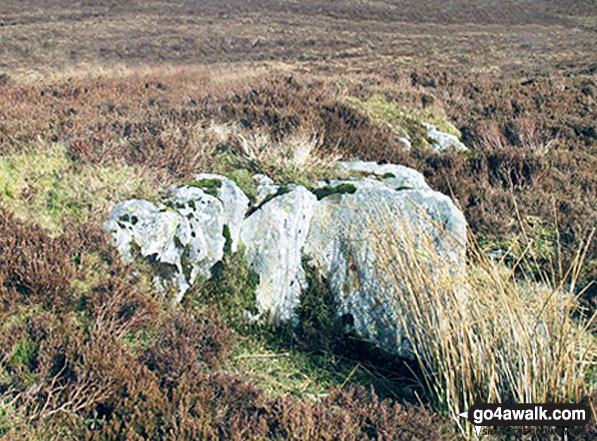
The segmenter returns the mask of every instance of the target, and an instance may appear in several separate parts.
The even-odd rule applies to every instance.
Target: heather
[[[102,8],[112,2],[73,6],[68,14],[62,1],[49,2],[46,14],[13,2],[0,7],[0,130],[0,438],[10,440],[453,440],[471,437],[471,429],[454,415],[481,394],[485,400],[576,401],[595,392],[595,329],[597,260],[594,227],[597,220],[597,82],[593,44],[596,12],[575,2],[508,2],[499,12],[487,1],[473,6],[455,0],[442,9],[429,2],[307,2],[285,5],[273,0],[246,6],[244,2],[206,2],[205,7],[154,1]],[[277,325],[254,322],[256,277],[242,251],[227,250],[221,262],[191,287],[180,304],[171,302],[174,293],[156,289],[147,260],[125,264],[102,225],[115,203],[133,198],[159,202],[172,185],[194,184],[196,173],[218,173],[233,180],[253,202],[258,194],[252,175],[261,172],[283,188],[297,182],[325,199],[330,191],[316,182],[344,177],[332,164],[341,159],[401,164],[420,171],[433,189],[450,196],[465,215],[469,228],[466,277],[437,281],[424,263],[438,258],[430,248],[400,261],[400,250],[415,248],[395,238],[377,250],[387,285],[406,287],[404,324],[414,349],[412,360],[398,359],[354,335],[335,312],[338,305],[324,278],[305,262],[308,286],[301,295],[297,324]],[[470,151],[435,153],[422,121],[459,137]],[[463,285],[473,296],[461,303]],[[147,30],[155,25],[160,37]]]

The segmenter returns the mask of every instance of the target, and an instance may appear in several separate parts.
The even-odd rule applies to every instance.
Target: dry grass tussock
[[[473,244],[470,249],[465,271],[453,271],[431,243],[421,234],[382,235],[382,229],[372,223],[373,234],[369,241],[379,257],[379,270],[387,284],[400,292],[399,303],[403,312],[402,323],[423,373],[421,379],[437,408],[454,418],[462,431],[470,434],[471,426],[454,415],[469,408],[478,396],[485,402],[550,402],[575,401],[591,393],[595,386],[595,367],[597,363],[597,341],[589,329],[596,318],[584,315],[577,302],[583,291],[576,288],[577,276],[594,235],[588,236],[572,264],[559,280],[535,276],[542,271],[534,266],[534,260],[525,255],[512,265],[490,259]]]
[[[215,151],[234,164],[234,168],[246,169],[267,174],[276,181],[299,181],[335,173],[336,162],[343,157],[338,149],[332,149],[324,147],[322,138],[314,127],[305,126],[277,139],[267,132],[244,129],[238,124],[219,124],[212,121],[204,131],[204,136],[215,141]]]

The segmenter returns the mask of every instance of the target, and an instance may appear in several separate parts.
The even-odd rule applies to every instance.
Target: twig
[[[341,389],[345,387],[345,386],[350,380],[357,370],[361,365],[361,363],[357,363],[343,382],[340,387]]]
[[[284,352],[286,353],[272,354],[245,354],[234,357],[234,359],[250,359],[269,358],[278,358],[291,356],[289,352]]]

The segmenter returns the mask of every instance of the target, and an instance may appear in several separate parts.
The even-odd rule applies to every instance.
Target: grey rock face
[[[406,234],[413,235],[415,247],[425,234],[445,257],[448,265],[461,266],[464,260],[466,225],[464,217],[448,197],[427,188],[398,190],[382,181],[367,179],[360,182],[346,181],[357,188],[353,193],[335,194],[322,199],[316,207],[304,252],[327,279],[340,305],[340,315],[351,315],[356,333],[385,349],[403,356],[409,356],[409,348],[400,324],[400,309],[398,298],[401,294],[382,280],[384,276],[378,273],[378,258],[371,243],[387,237]],[[455,237],[450,237],[443,230],[450,232]],[[373,232],[370,225],[374,225],[377,231]]]
[[[357,161],[342,161],[338,163],[341,168],[357,173],[365,173],[378,177],[384,185],[395,188],[430,189],[423,175],[415,170],[401,165],[387,164],[379,164],[375,162]]]
[[[116,204],[112,209],[109,220],[103,223],[104,229],[113,235],[115,244],[125,262],[130,263],[133,259],[133,244],[137,245],[141,255],[145,257],[155,254],[167,254],[167,238],[177,229],[179,220],[178,216],[170,212],[161,212],[153,203],[143,200],[129,200]],[[151,239],[146,241],[145,237]]]
[[[277,194],[280,189],[279,185],[271,184],[262,184],[257,187],[257,194],[255,198],[255,206],[259,206],[267,200]]]
[[[155,282],[158,287],[163,287],[172,283],[177,287],[179,300],[200,274],[209,276],[209,271],[213,264],[222,259],[227,238],[233,251],[238,247],[241,223],[248,204],[248,199],[234,183],[226,178],[215,175],[197,175],[196,186],[181,186],[172,190],[165,202],[157,205],[147,201],[132,200],[123,202],[115,205],[108,221],[104,223],[104,229],[113,235],[116,245],[127,262],[134,258],[134,250],[138,250],[141,256],[150,258],[154,262],[157,272]],[[210,183],[212,194],[208,194],[205,189],[199,188],[202,182]]]
[[[222,205],[222,212],[221,216],[223,224],[227,226],[230,233],[231,245],[231,249],[234,253],[238,248],[241,225],[249,205],[249,199],[237,185],[232,180],[216,174],[200,174],[195,177],[197,182],[213,180],[219,180],[221,185],[217,190],[217,197],[220,201]]]
[[[318,189],[312,192],[299,185],[279,186],[264,176],[257,176],[258,190],[257,201],[249,212],[249,200],[232,181],[217,175],[198,175],[195,183],[173,189],[162,205],[133,199],[115,205],[104,228],[112,233],[118,248],[128,262],[138,254],[151,259],[157,266],[156,282],[160,287],[172,283],[178,288],[178,301],[199,275],[208,275],[212,266],[222,259],[227,242],[233,252],[242,242],[250,267],[260,275],[256,293],[258,317],[276,321],[292,321],[307,283],[302,263],[305,258],[326,278],[339,304],[338,314],[351,316],[357,334],[396,354],[408,356],[409,350],[401,324],[400,288],[386,282],[379,270],[377,250],[392,238],[408,237],[414,248],[427,241],[439,252],[450,271],[460,271],[464,266],[466,222],[462,214],[448,197],[431,189],[421,174],[404,166],[352,160],[338,164],[351,178],[318,183]]]
[[[440,153],[452,148],[456,149],[458,151],[468,151],[469,149],[459,140],[457,136],[447,133],[440,131],[433,125],[428,123],[423,123],[422,124],[427,130],[427,136],[433,140],[434,142],[432,146],[436,152]]]
[[[302,186],[292,185],[287,192],[267,201],[242,223],[241,240],[245,244],[249,265],[261,276],[256,291],[257,307],[260,313],[267,314],[271,320],[286,321],[294,318],[294,311],[300,300],[301,291],[305,288],[305,276],[301,263],[302,249],[308,233],[310,223],[317,200],[315,196]]]
[[[267,176],[262,174],[254,174],[252,177],[253,182],[258,185],[270,185],[275,184],[273,180]]]

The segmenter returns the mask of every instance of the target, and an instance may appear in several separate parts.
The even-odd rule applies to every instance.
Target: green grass
[[[352,97],[348,98],[348,102],[356,106],[367,114],[374,121],[378,124],[388,126],[399,136],[407,136],[415,149],[427,151],[431,148],[432,141],[428,139],[426,134],[427,130],[420,122],[425,122],[435,125],[438,130],[455,135],[460,138],[462,133],[449,121],[443,110],[436,108],[404,108],[397,104],[387,101],[382,95],[374,95],[365,101]]]
[[[266,325],[254,325],[251,330],[237,337],[236,345],[226,366],[226,370],[231,373],[246,375],[250,382],[270,396],[289,394],[298,399],[315,400],[325,396],[332,390],[338,387],[359,386],[373,387],[379,396],[404,399],[400,389],[404,385],[413,385],[413,379],[400,373],[397,368],[390,370],[380,369],[367,360],[349,352],[337,351],[309,346],[306,342],[294,335],[292,330]]]
[[[243,375],[251,383],[270,396],[289,394],[298,399],[315,400],[327,395],[331,390],[339,386],[357,385],[374,386],[379,395],[397,397],[399,393],[396,384],[390,379],[391,373],[379,371],[347,348],[360,343],[345,333],[345,328],[337,314],[332,295],[312,267],[307,272],[309,287],[303,294],[297,314],[299,319],[296,324],[276,325],[249,319],[245,312],[255,317],[255,290],[259,277],[248,267],[241,248],[238,252],[226,254],[222,262],[215,266],[210,279],[197,282],[185,295],[181,307],[187,311],[194,310],[200,311],[211,306],[216,307],[227,326],[233,330],[235,338],[233,350],[225,366],[226,372]]]
[[[17,343],[13,351],[12,357],[8,361],[8,366],[15,367],[22,366],[20,367],[25,367],[29,366],[34,359],[36,355],[38,348],[37,344],[28,338],[24,338]]]
[[[123,164],[95,165],[78,163],[68,158],[65,145],[57,143],[40,148],[40,152],[32,153],[7,155],[0,158],[0,207],[11,212],[21,219],[35,222],[51,233],[59,234],[65,231],[67,224],[102,220],[106,218],[109,211],[113,204],[133,197],[151,199],[156,195],[154,184],[141,169]]]
[[[253,314],[257,313],[256,308],[255,290],[259,281],[258,275],[247,266],[242,244],[235,253],[226,253],[222,261],[215,264],[211,271],[211,278],[196,281],[192,288],[184,296],[182,305],[186,308],[195,308],[200,310],[209,304],[215,305],[224,321],[228,326],[239,331],[245,329],[249,322],[245,314],[245,310]]]

